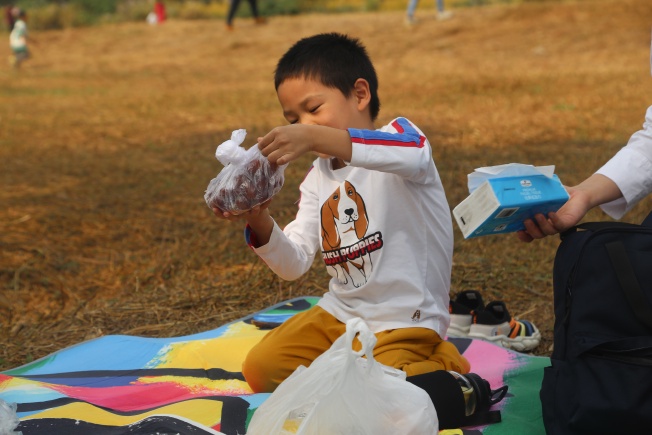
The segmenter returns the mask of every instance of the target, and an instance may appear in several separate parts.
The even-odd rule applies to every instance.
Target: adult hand
[[[547,217],[542,214],[537,214],[534,220],[528,219],[524,222],[525,230],[517,232],[518,239],[526,243],[562,232],[577,224],[585,215],[591,207],[590,197],[586,190],[575,187],[567,187],[566,189],[570,196],[569,200],[556,212],[549,213]]]
[[[603,175],[596,173],[574,187],[567,187],[570,198],[556,213],[550,213],[548,217],[541,215],[535,216],[535,220],[528,220],[524,222],[526,230],[517,232],[517,237],[524,242],[530,242],[535,239],[540,239],[564,231],[577,224],[586,214],[593,207],[611,202],[623,196],[617,184],[609,178]]]

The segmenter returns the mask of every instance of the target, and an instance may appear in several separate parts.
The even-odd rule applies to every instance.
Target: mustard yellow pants
[[[320,355],[330,348],[333,342],[346,331],[346,325],[318,306],[292,317],[266,335],[248,354],[243,364],[243,375],[254,392],[271,392],[300,365],[308,366]],[[437,370],[452,370],[462,374],[470,372],[470,365],[453,344],[443,340],[436,332],[429,329],[416,327],[383,331],[376,334],[377,342],[374,352],[374,357],[378,362],[405,371],[408,377]],[[354,350],[360,350],[361,344],[354,339]]]

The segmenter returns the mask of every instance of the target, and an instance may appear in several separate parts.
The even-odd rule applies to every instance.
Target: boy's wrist
[[[256,236],[251,239],[255,240],[254,247],[258,247],[266,245],[269,241],[274,227],[274,221],[267,209],[263,209],[257,216],[251,216],[247,218],[247,226],[254,236]]]
[[[319,155],[325,155],[342,159],[347,162],[351,160],[352,150],[352,146],[351,137],[348,130],[344,130],[336,128],[324,126],[310,126],[315,127],[311,133],[311,142],[310,151]]]

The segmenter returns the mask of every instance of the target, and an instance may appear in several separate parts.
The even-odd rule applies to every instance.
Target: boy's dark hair
[[[278,91],[279,85],[289,78],[306,78],[320,81],[323,85],[338,89],[346,96],[351,95],[355,81],[360,78],[364,79],[369,83],[371,98],[369,107],[372,120],[376,119],[379,113],[380,105],[378,94],[378,80],[375,70],[364,46],[356,39],[337,33],[324,33],[301,39],[292,46],[279,60],[275,73],[275,87]]]

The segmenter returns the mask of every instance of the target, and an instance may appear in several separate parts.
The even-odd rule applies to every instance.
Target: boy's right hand
[[[267,244],[270,239],[274,225],[274,220],[272,219],[268,209],[271,199],[261,204],[254,207],[250,210],[242,213],[236,214],[225,212],[216,207],[211,208],[215,215],[219,218],[233,222],[238,221],[245,221],[252,231],[256,235],[257,243],[256,248]]]

